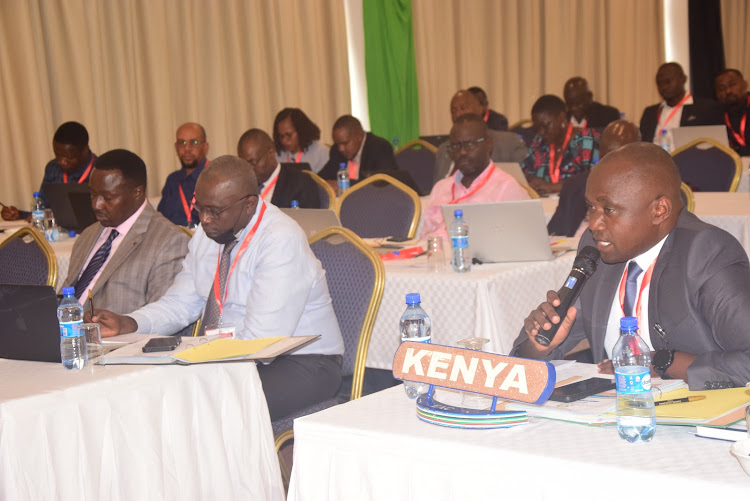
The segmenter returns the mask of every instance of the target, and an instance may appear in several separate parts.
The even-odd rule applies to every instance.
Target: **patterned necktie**
[[[200,335],[204,335],[206,328],[212,329],[218,326],[220,314],[219,305],[214,290],[215,279],[209,291],[200,331]],[[239,241],[236,240],[225,245],[223,249],[219,266],[219,272],[218,276],[220,293],[219,297],[223,299],[224,297],[230,264],[231,251]]]
[[[623,308],[625,316],[635,316],[634,305],[637,298],[637,281],[643,270],[639,266],[634,260],[629,263]]]
[[[91,259],[88,265],[81,275],[75,286],[75,296],[78,300],[89,285],[109,256],[111,249],[112,242],[119,234],[117,230],[112,229],[108,238],[95,253]]]

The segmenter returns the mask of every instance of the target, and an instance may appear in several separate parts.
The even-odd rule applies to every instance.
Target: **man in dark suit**
[[[645,108],[640,123],[640,128],[643,141],[650,142],[657,142],[660,130],[688,126],[711,125],[719,125],[723,124],[721,107],[718,103],[710,99],[695,97],[687,91],[685,86],[687,78],[681,66],[673,61],[660,66],[656,76],[656,82],[659,93],[665,101]]]
[[[727,130],[730,145],[740,156],[750,156],[750,130],[746,126],[748,112],[750,108],[750,93],[748,93],[748,83],[738,69],[726,69],[715,78],[715,89],[718,100],[724,108],[724,120]]]
[[[369,132],[365,133],[359,120],[350,115],[345,115],[338,118],[334,124],[332,134],[334,144],[331,148],[328,162],[318,174],[324,179],[336,181],[338,171],[343,164],[348,170],[351,183],[363,179],[373,173],[396,170],[397,166],[391,144],[386,140]]]
[[[600,372],[611,371],[610,357],[619,333],[619,321],[622,316],[638,316],[641,337],[652,349],[652,372],[660,377],[685,379],[691,390],[713,389],[744,385],[750,378],[750,307],[750,266],[746,253],[737,240],[725,231],[704,222],[682,208],[679,171],[669,155],[656,145],[641,142],[627,145],[607,155],[590,173],[586,189],[590,228],[583,235],[580,247],[595,246],[601,253],[601,262],[584,286],[578,299],[562,319],[553,309],[561,303],[555,291],[547,291],[547,300],[529,315],[511,353],[520,357],[560,359],[585,337],[589,340],[595,362],[600,362]],[[534,339],[540,329],[550,329],[553,323],[560,325],[549,346],[542,346]],[[635,287],[623,285],[637,276]],[[617,290],[626,290],[622,296]]]
[[[482,107],[482,112],[480,115],[490,130],[507,131],[508,129],[508,121],[506,117],[500,113],[490,109],[487,95],[483,89],[477,86],[467,88],[467,90],[476,97]]]
[[[241,136],[237,146],[237,155],[251,165],[256,175],[260,193],[263,199],[280,208],[290,208],[293,201],[297,201],[300,208],[320,208],[320,203],[317,186],[311,177],[300,170],[297,164],[278,164],[275,154],[274,142],[268,134],[259,129],[250,129]]]
[[[593,100],[593,94],[590,90],[587,81],[581,77],[573,77],[566,82],[564,88],[564,98],[568,111],[569,120],[577,127],[602,129],[612,122],[620,118],[620,113],[618,109],[614,107],[602,104]]]

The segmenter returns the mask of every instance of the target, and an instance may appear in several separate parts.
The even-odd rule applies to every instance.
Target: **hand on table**
[[[4,206],[0,214],[4,220],[9,221],[14,221],[20,219],[20,213],[18,209],[14,206]]]
[[[106,310],[102,310],[94,309],[94,315],[88,321],[99,323],[102,337],[110,337],[122,334],[131,333],[137,331],[137,323],[130,317],[116,314]],[[85,321],[89,313],[86,313],[84,317]]]

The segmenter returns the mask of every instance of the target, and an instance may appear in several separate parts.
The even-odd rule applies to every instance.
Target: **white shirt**
[[[82,293],[79,299],[79,304],[84,305],[88,297],[88,293],[95,285],[101,274],[138,218],[146,207],[147,200],[144,200],[143,204],[127,219],[117,227],[105,227],[97,239],[81,269],[78,280],[83,273],[96,252],[109,237],[113,229],[117,230],[119,234],[112,242],[109,254],[106,260],[102,265],[87,287]]]
[[[240,339],[296,335],[322,335],[321,339],[295,352],[299,354],[344,354],[344,345],[329,293],[325,273],[309,246],[304,233],[297,223],[271,204],[266,204],[265,213],[253,239],[228,278],[226,300],[223,306],[223,324],[236,327],[236,337]],[[215,277],[219,253],[224,247],[208,238],[199,225],[189,244],[189,251],[183,263],[183,268],[163,297],[129,315],[137,321],[139,333],[173,334],[202,316]],[[261,201],[251,221],[237,236],[239,242],[233,249],[231,258],[233,263],[244,239],[260,215]]]
[[[278,162],[276,167],[269,177],[263,184],[264,188],[260,190],[263,199],[269,203],[271,203],[272,198],[275,191],[276,183],[280,170],[281,166]]]
[[[615,294],[608,320],[604,343],[604,347],[608,358],[611,358],[613,349],[620,335],[620,320],[623,316],[623,312],[620,303],[618,290]],[[627,270],[630,261],[635,260],[638,265],[643,271],[639,276],[637,282],[637,290],[640,290],[644,278],[648,269],[657,258],[668,235],[650,249],[638,256],[627,262],[624,269]],[[650,334],[648,311],[650,283],[644,289],[640,299],[641,309],[641,313],[638,319],[638,333],[653,352],[653,345],[651,341]],[[634,309],[637,303],[637,297],[634,303]],[[638,312],[633,312],[636,317]]]
[[[654,135],[653,144],[659,144],[659,136],[662,129],[666,129],[679,128],[681,123],[681,116],[685,106],[694,103],[692,95],[688,98],[672,116],[669,121],[666,121],[674,108],[670,106],[664,100],[660,105],[659,120],[657,123]]]

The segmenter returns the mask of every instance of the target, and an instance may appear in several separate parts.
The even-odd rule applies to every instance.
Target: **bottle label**
[[[33,210],[32,213],[32,219],[35,220],[39,219],[44,220],[45,218],[45,211],[43,210]]]
[[[79,327],[83,324],[83,320],[77,320],[79,321],[63,322],[59,322],[60,327],[60,331],[61,337],[79,337]]]
[[[452,247],[457,249],[461,249],[468,248],[468,236],[460,236],[456,237],[451,237],[452,243]]]
[[[343,191],[349,188],[350,187],[350,183],[349,179],[339,179],[338,184],[340,189]]]
[[[431,343],[431,336],[427,336],[419,338],[411,338],[401,336],[401,342],[408,341],[424,343]]]
[[[617,392],[623,394],[639,394],[651,391],[651,376],[648,368],[637,366],[629,366],[615,369],[615,379]]]

